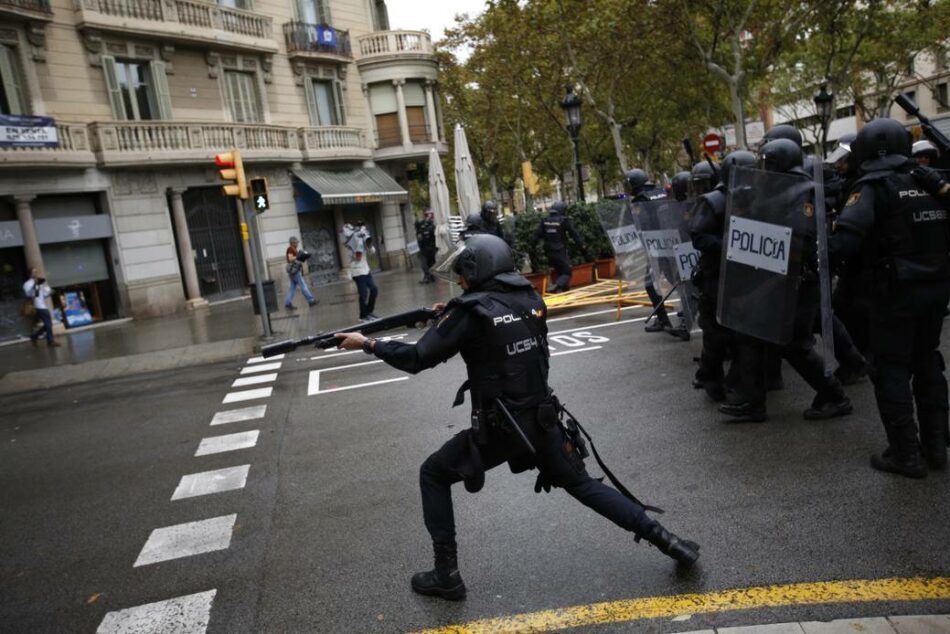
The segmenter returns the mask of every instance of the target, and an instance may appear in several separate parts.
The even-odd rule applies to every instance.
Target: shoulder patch
[[[861,193],[859,191],[851,194],[847,200],[845,206],[848,207],[852,206],[858,203],[861,197]]]

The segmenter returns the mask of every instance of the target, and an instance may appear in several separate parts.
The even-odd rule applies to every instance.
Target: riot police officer
[[[926,464],[935,469],[946,469],[948,434],[948,396],[943,359],[938,348],[950,292],[950,243],[946,208],[918,184],[911,172],[911,140],[907,131],[896,120],[883,118],[870,121],[860,130],[852,147],[855,161],[863,174],[857,182],[839,219],[830,244],[832,258],[861,258],[872,267],[873,282],[870,320],[873,378],[876,397],[889,448],[871,457],[872,468],[914,478],[926,476]],[[915,424],[914,403],[918,410]]]
[[[790,140],[800,148],[803,146],[803,138],[801,132],[793,126],[788,124],[779,124],[769,129],[765,134],[759,143],[759,151],[768,143],[773,140],[782,139]]]
[[[723,365],[729,352],[734,346],[734,333],[717,322],[716,313],[718,299],[719,275],[724,227],[726,199],[731,171],[735,166],[752,167],[756,162],[756,156],[750,151],[738,150],[726,156],[720,165],[720,181],[715,189],[703,193],[697,197],[691,210],[690,236],[694,247],[701,253],[699,263],[694,273],[694,283],[699,291],[699,325],[703,333],[703,345],[696,380],[713,401],[722,401],[725,397],[725,377]],[[694,166],[697,185],[693,187],[697,192],[708,186],[708,177],[712,172],[712,167],[705,161]]]
[[[691,173],[690,171],[680,171],[674,175],[670,182],[670,191],[674,200],[679,201],[686,201],[689,197],[689,184]]]
[[[416,237],[419,248],[420,259],[423,267],[423,279],[418,283],[425,284],[433,282],[434,278],[431,273],[431,268],[434,264],[437,250],[435,232],[436,228],[433,220],[434,216],[432,211],[428,209],[425,213],[424,218],[416,221],[415,226]]]
[[[534,242],[543,240],[545,256],[558,275],[557,279],[554,285],[547,290],[551,292],[563,292],[569,290],[572,266],[568,250],[567,237],[569,235],[575,246],[581,250],[585,249],[583,240],[573,225],[569,217],[565,213],[568,206],[559,200],[551,206],[548,216],[542,220],[534,235]]]
[[[912,147],[912,157],[920,166],[927,167],[931,167],[935,166],[940,157],[940,153],[937,147],[929,140],[924,139],[914,143]]]
[[[572,497],[629,531],[651,543],[684,566],[692,565],[699,555],[697,544],[673,535],[647,514],[641,503],[589,476],[583,464],[583,440],[561,407],[547,383],[549,359],[544,303],[529,283],[515,268],[510,248],[495,236],[475,235],[464,242],[437,268],[437,275],[453,272],[464,293],[447,304],[437,325],[429,329],[415,345],[394,341],[377,341],[356,333],[338,334],[341,348],[364,350],[396,368],[412,373],[432,368],[460,353],[469,375],[455,399],[459,405],[469,391],[472,405],[472,428],[460,432],[424,461],[420,474],[424,520],[433,542],[435,568],[412,576],[411,584],[414,592],[454,600],[464,599],[466,590],[459,571],[451,486],[462,481],[469,493],[481,490],[486,472],[507,461],[515,473],[537,467],[540,473],[535,489],[564,488]]]
[[[665,331],[688,340],[689,332],[683,328],[674,329],[670,321],[664,306],[661,307],[662,297],[656,290],[653,277],[655,273],[648,266],[644,280],[644,286],[655,312],[653,321],[645,324],[645,331],[650,332],[661,332]],[[645,202],[666,198],[665,190],[655,185],[644,170],[636,168],[627,171],[624,176],[625,186],[633,202]]]
[[[482,221],[481,232],[494,235],[508,242],[498,218],[498,205],[493,201],[487,201],[481,206],[480,214]]]
[[[805,236],[803,256],[804,263],[794,318],[794,331],[791,343],[777,348],[747,335],[737,336],[741,402],[720,404],[719,411],[741,421],[760,422],[766,420],[767,371],[769,358],[776,354],[785,359],[816,392],[812,405],[803,413],[807,420],[821,420],[850,414],[853,408],[850,400],[846,397],[839,381],[834,377],[825,377],[822,359],[814,349],[813,330],[819,308],[819,294],[816,244],[817,236],[812,219],[812,232]],[[758,159],[760,169],[804,176],[801,148],[790,139],[780,138],[762,145]],[[775,192],[776,207],[782,207],[781,192]],[[807,208],[802,213],[810,218]]]

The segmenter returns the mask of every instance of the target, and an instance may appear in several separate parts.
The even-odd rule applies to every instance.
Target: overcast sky
[[[387,4],[391,28],[395,30],[429,30],[434,41],[442,39],[445,29],[454,25],[454,16],[461,13],[478,14],[483,10],[486,0],[387,0]]]

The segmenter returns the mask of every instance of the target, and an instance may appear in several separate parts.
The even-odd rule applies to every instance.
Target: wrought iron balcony
[[[430,35],[421,31],[380,31],[358,37],[359,51],[359,57],[358,62],[383,60],[384,59],[433,59],[434,52]]]
[[[77,0],[77,10],[81,16],[80,27],[91,27],[109,31],[158,36],[174,42],[213,44],[218,47],[275,52],[277,48],[273,38],[272,19],[252,12],[228,7],[197,0]]]
[[[24,18],[43,21],[51,21],[53,14],[49,0],[0,0],[0,17]]]
[[[318,25],[295,21],[283,24],[283,27],[288,55],[312,58],[326,58],[349,61],[353,58],[352,53],[349,32],[345,30],[337,30],[325,25]]]
[[[58,147],[28,147],[12,148],[4,147],[0,148],[0,166],[7,167],[51,167],[55,166],[84,168],[95,166],[95,157],[90,146],[86,125],[79,123],[56,123],[58,143]]]

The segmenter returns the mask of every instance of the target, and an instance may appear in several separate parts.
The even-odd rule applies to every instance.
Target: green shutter
[[[304,85],[305,99],[310,118],[311,126],[316,127],[320,125],[319,117],[315,97],[313,93],[313,80],[308,76],[305,80]]]
[[[345,105],[344,100],[342,86],[342,82],[338,81],[334,81],[337,119],[337,125],[344,126],[346,125]]]
[[[154,95],[157,108],[157,114],[159,119],[164,120],[169,120],[173,119],[170,95],[167,79],[166,70],[166,62],[155,60],[150,63],[150,72],[154,89]]]
[[[102,55],[101,62],[106,85],[110,104],[113,113],[113,117],[117,120],[127,120],[128,117],[124,107],[120,86],[116,71],[116,62],[114,57]]]
[[[19,82],[19,77],[18,68],[14,51],[8,47],[0,45],[0,80],[2,80],[3,88],[8,100],[11,115],[21,115],[26,114],[26,109],[25,96]]]

